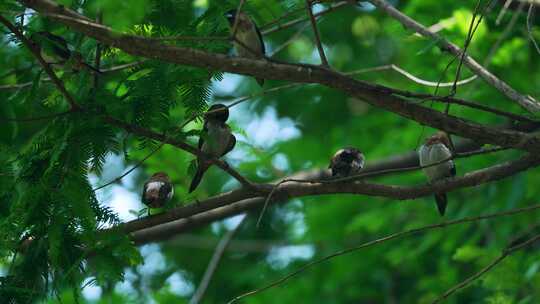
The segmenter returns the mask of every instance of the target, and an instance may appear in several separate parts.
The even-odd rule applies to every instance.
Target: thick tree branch
[[[403,98],[396,96],[396,90],[386,87],[355,80],[345,75],[317,66],[280,63],[263,60],[256,60],[245,58],[233,58],[220,54],[212,54],[201,50],[165,45],[156,40],[113,32],[110,28],[98,24],[48,0],[21,0],[21,2],[47,16],[66,24],[72,28],[109,45],[119,48],[132,55],[148,57],[174,63],[249,75],[269,79],[275,79],[306,83],[319,83],[345,92],[353,96],[364,100],[372,105],[391,111],[409,119],[464,137],[473,139],[481,143],[490,143],[498,146],[519,148],[532,152],[540,152],[540,140],[537,136],[506,130],[497,130],[453,116],[448,116],[443,113],[413,103]]]
[[[411,18],[402,13],[387,2],[383,0],[368,0],[373,4],[401,23],[406,27],[415,31],[420,34],[437,42],[443,49],[448,51],[456,56],[463,56],[463,61],[474,73],[478,75],[509,98],[519,104],[524,108],[531,112],[536,112],[540,111],[540,103],[530,96],[524,96],[518,92],[505,82],[498,78],[493,74],[468,55],[464,54],[462,50],[459,47],[443,38],[437,34],[430,31],[424,26]]]
[[[509,177],[533,167],[540,165],[540,158],[532,156],[526,156],[518,160],[497,165],[469,173],[464,176],[451,179],[430,185],[410,186],[384,185],[365,182],[331,183],[321,183],[317,182],[309,183],[286,182],[276,188],[274,198],[270,203],[282,202],[290,198],[317,195],[345,193],[384,197],[401,200],[413,199],[441,192],[448,192],[467,187],[471,187]],[[193,204],[174,209],[175,217],[172,213],[159,215],[145,219],[136,220],[121,226],[126,232],[131,231],[133,227],[139,228],[132,234],[132,238],[136,244],[143,244],[167,239],[179,233],[196,228],[208,223],[258,208],[262,207],[266,200],[266,196],[274,188],[270,186],[264,189],[265,195],[250,193],[244,190],[236,190],[211,198],[199,204]]]
[[[147,228],[186,217],[219,207],[229,205],[242,200],[257,196],[257,193],[252,193],[242,190],[234,190],[200,201],[170,210],[168,212],[139,219],[120,225],[119,228],[128,233]],[[362,172],[367,173],[419,166],[418,153],[415,151],[408,152],[389,157],[385,159],[368,163]],[[315,181],[330,178],[329,169],[313,169],[311,170],[298,172],[288,177],[290,179],[311,180]],[[456,152],[461,153],[465,153],[478,150],[482,147],[475,142],[468,140],[458,140],[455,145]],[[532,131],[536,129],[532,128],[530,129],[523,129],[523,131]],[[283,179],[274,182],[279,184]],[[274,188],[269,185],[270,191]]]

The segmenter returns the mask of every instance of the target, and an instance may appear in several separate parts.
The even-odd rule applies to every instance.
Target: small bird
[[[359,149],[352,147],[347,147],[337,151],[332,158],[329,167],[331,170],[333,177],[346,177],[357,173],[364,167],[365,159],[364,155]]]
[[[261,32],[253,20],[244,12],[233,9],[225,13],[225,17],[227,18],[232,33],[236,18],[238,18],[237,26],[236,37],[241,43],[235,41],[233,44],[238,56],[254,59],[259,59],[265,57],[265,47]],[[261,87],[264,83],[264,79],[256,78],[256,80]]]
[[[144,184],[142,196],[142,202],[146,205],[151,208],[160,208],[164,207],[167,202],[172,198],[174,194],[174,190],[171,182],[168,175],[163,172],[158,172],[153,174],[149,180]]]
[[[204,125],[200,138],[199,136],[198,148],[207,155],[213,158],[220,158],[232,150],[236,143],[236,138],[232,133],[230,128],[226,123],[229,116],[229,110],[224,104],[216,104],[211,106],[205,114],[204,119]],[[197,170],[194,176],[189,189],[189,193],[193,192],[200,182],[203,175],[210,166],[212,162],[204,156],[199,156],[197,159]]]
[[[31,38],[38,45],[42,58],[50,65],[63,67],[71,60],[73,72],[77,72],[83,69],[87,69],[94,73],[102,74],[99,70],[84,62],[81,52],[71,51],[66,40],[59,36],[45,31],[41,31],[33,34]]]
[[[456,170],[454,161],[450,159],[453,155],[455,150],[451,140],[447,133],[440,131],[428,138],[418,151],[420,164],[423,167],[449,159],[449,160],[433,166],[423,168],[423,171],[430,183],[452,177],[456,175]],[[445,213],[447,202],[447,198],[446,193],[436,193],[435,198],[439,213],[442,217]]]

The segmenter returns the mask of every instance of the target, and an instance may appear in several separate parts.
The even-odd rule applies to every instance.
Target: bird
[[[420,165],[423,169],[424,174],[426,175],[429,183],[431,183],[453,177],[456,175],[456,169],[454,161],[452,159],[455,150],[451,139],[446,132],[439,131],[426,139],[424,144],[418,150]],[[447,204],[447,196],[444,192],[435,194],[436,205],[441,216],[444,216]],[[441,162],[440,164],[429,166],[429,165]]]
[[[76,51],[71,51],[67,42],[64,38],[46,31],[40,31],[33,34],[31,37],[39,49],[41,57],[43,58],[45,62],[54,67],[57,66],[63,67],[71,60],[73,72],[77,72],[83,69],[87,69],[94,73],[102,74],[99,70],[84,61],[81,53]]]
[[[333,177],[346,177],[357,173],[364,167],[365,159],[364,155],[359,149],[352,147],[346,147],[337,151],[331,159],[329,167],[331,171]]]
[[[204,115],[204,122],[203,129],[199,138],[198,147],[205,155],[198,156],[197,161],[197,170],[194,176],[189,189],[189,193],[193,192],[199,184],[204,174],[211,165],[211,160],[207,157],[216,158],[220,158],[232,150],[236,143],[236,138],[232,133],[230,128],[226,123],[229,116],[229,108],[222,104],[213,104]]]
[[[164,172],[157,172],[152,175],[148,181],[144,184],[142,196],[142,202],[146,205],[151,208],[160,208],[164,207],[167,202],[172,198],[174,194],[174,190],[172,184],[168,175]]]
[[[236,34],[236,39],[242,43],[234,41],[233,44],[238,56],[254,59],[259,59],[265,57],[265,47],[261,32],[255,23],[250,17],[249,15],[241,11],[239,13],[235,8],[226,12],[225,15],[229,23],[231,32],[232,33],[236,18],[238,18]],[[262,87],[264,84],[264,79],[256,78],[257,83]]]

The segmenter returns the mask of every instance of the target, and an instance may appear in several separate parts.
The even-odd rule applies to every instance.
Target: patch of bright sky
[[[166,266],[165,263],[165,259],[163,255],[159,249],[159,245],[155,244],[145,245],[140,247],[140,252],[143,258],[144,264],[137,266],[137,270],[143,275],[150,275],[156,272],[165,270]]]
[[[284,153],[277,153],[272,159],[272,165],[277,169],[282,171],[286,171],[289,167],[289,161],[287,157]]]
[[[276,248],[271,249],[266,259],[272,268],[277,269],[282,269],[288,266],[292,262],[299,259],[304,260],[309,259],[313,257],[315,251],[313,245],[300,245],[296,246],[288,246]]]
[[[83,283],[82,286],[86,286],[84,287],[86,288],[82,289],[82,294],[86,300],[91,301],[96,301],[100,299],[102,292],[102,291],[101,287],[97,286],[94,284],[88,284],[88,282],[93,278],[88,278],[90,279],[86,279]]]
[[[125,280],[116,284],[115,289],[116,292],[124,294],[132,294],[136,292],[134,288],[133,287],[132,282],[138,278],[132,270],[129,269],[125,271]]]
[[[138,218],[132,211],[136,211],[141,209],[144,207],[140,201],[139,193],[133,193],[127,189],[133,189],[135,185],[134,177],[136,173],[132,173],[123,178],[120,184],[114,184],[99,190],[96,193],[98,199],[102,204],[111,208],[116,212],[122,221],[128,221]],[[90,182],[94,188],[95,187],[104,184],[120,175],[124,172],[129,169],[124,166],[124,162],[121,156],[109,154],[104,165],[104,170],[102,174],[102,178],[98,179],[94,174],[90,175]]]
[[[278,209],[279,217],[283,219],[288,222],[291,228],[288,236],[292,239],[299,239],[305,234],[307,230],[307,226],[305,220],[305,214],[300,210],[303,210],[303,202],[299,199],[293,199],[288,203],[286,207],[282,209]]]
[[[190,295],[195,291],[195,287],[189,280],[182,272],[174,272],[168,279],[167,277],[166,283],[170,292],[176,295],[181,296],[186,296]]]

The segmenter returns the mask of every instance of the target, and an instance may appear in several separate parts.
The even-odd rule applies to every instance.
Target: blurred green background
[[[98,204],[105,209],[87,209],[92,194],[44,200],[39,199],[56,175],[49,172],[65,168],[67,174],[85,177],[72,182],[93,187],[103,184],[130,168],[156,147],[157,143],[105,126],[96,118],[76,114],[29,122],[0,121],[1,235],[3,239],[0,264],[4,287],[12,283],[9,279],[13,264],[13,248],[25,232],[48,237],[44,251],[48,264],[20,271],[50,271],[48,293],[32,300],[44,303],[188,303],[200,281],[219,239],[241,220],[239,216],[179,235],[169,241],[135,248],[123,242],[116,249],[104,248],[96,265],[84,265],[77,276],[66,275],[64,262],[76,265],[68,252],[82,242],[98,243],[92,236],[106,210],[123,222],[141,215],[140,193],[144,182],[155,171],[165,171],[172,177],[176,195],[168,208],[190,203],[238,187],[238,183],[216,167],[209,170],[196,192],[187,195],[192,155],[167,145],[120,182],[95,193]],[[496,258],[512,238],[538,223],[538,211],[505,218],[449,227],[399,239],[330,260],[311,269],[280,286],[248,298],[241,303],[428,303]],[[236,148],[225,159],[252,181],[268,182],[302,170],[326,167],[333,152],[346,145],[358,146],[365,154],[368,162],[415,150],[420,142],[434,130],[354,99],[343,93],[317,85],[302,85],[249,99],[231,109],[231,123],[238,140]],[[329,195],[294,199],[268,209],[259,228],[254,227],[259,211],[250,214],[226,250],[201,303],[224,303],[244,292],[266,285],[308,262],[347,247],[400,231],[441,221],[431,197],[409,201],[350,195]],[[262,91],[253,78],[152,61],[102,76],[95,90],[91,74],[58,72],[68,89],[83,105],[102,110],[124,120],[196,142],[196,138],[185,132],[202,127],[201,121],[190,122],[181,133],[174,128],[213,102],[229,103],[236,98]],[[317,19],[322,41],[332,68],[345,72],[394,64],[424,80],[450,82],[456,77],[457,61],[444,70],[454,57],[441,51],[432,41],[416,35],[365,1],[353,6],[342,7]],[[228,28],[222,12],[237,6],[237,1],[187,0],[105,0],[71,1],[58,1],[92,18],[102,11],[104,24],[120,30],[154,37],[176,35],[226,35]],[[529,40],[526,24],[527,5],[520,8],[516,2],[496,23],[504,1],[491,1],[468,50],[469,54],[522,93],[540,97],[539,54]],[[46,76],[30,53],[2,26],[0,56],[0,117],[23,119],[66,111],[66,103],[51,82],[38,82]],[[448,299],[446,303],[538,303],[540,296],[540,253],[537,246],[516,253],[472,285]],[[540,175],[534,169],[501,181],[450,193],[447,220],[538,204]],[[392,1],[400,10],[426,26],[434,25],[441,35],[463,47],[477,1],[429,0]],[[310,27],[303,23],[264,35],[268,55],[280,51],[272,57],[293,62],[320,63]],[[291,11],[298,11],[281,22],[305,17],[304,0],[275,1],[249,0],[244,6],[265,32],[273,27],[264,25]],[[26,10],[24,31],[48,30],[63,36],[93,64],[96,42]],[[516,104],[479,79],[457,88],[457,96],[504,110],[525,114]],[[434,93],[436,88],[420,85],[391,70],[358,73],[357,79],[415,92]],[[457,160],[457,175],[519,157],[518,151],[507,151]],[[485,124],[504,124],[506,119],[453,105],[449,113]],[[426,182],[420,171],[374,179],[383,184],[416,185]],[[118,50],[104,48],[101,69],[139,60]],[[225,53],[231,52],[225,42],[177,41],[181,45]],[[22,8],[10,0],[0,5],[1,14],[19,25]],[[67,157],[74,152],[91,171],[88,175]],[[532,36],[540,41],[539,21],[532,16]],[[86,155],[77,141],[93,143]],[[52,238],[54,227],[70,227],[60,231],[61,238]],[[315,13],[328,9],[330,3],[314,5]],[[278,81],[266,81],[265,89],[286,84]],[[280,50],[281,45],[298,33],[297,39]],[[464,79],[472,75],[465,67],[459,78]],[[60,204],[82,196],[78,204]],[[449,94],[449,88],[440,88],[438,94]],[[71,286],[83,286],[80,296]],[[444,110],[444,105],[433,104],[434,109]],[[97,222],[84,226],[84,218]]]

